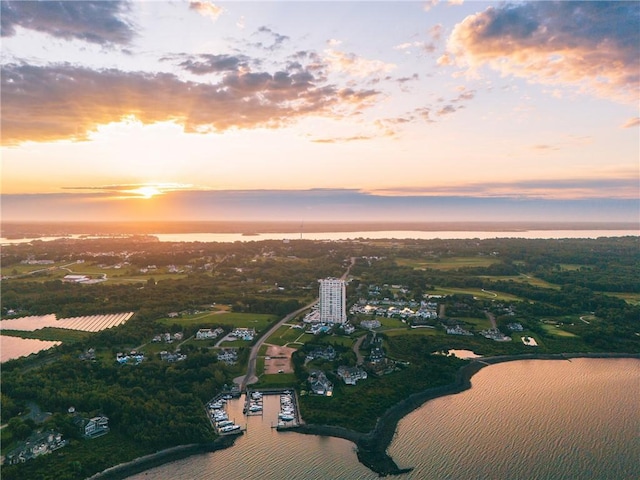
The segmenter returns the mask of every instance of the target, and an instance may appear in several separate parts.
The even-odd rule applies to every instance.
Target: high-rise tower
[[[319,303],[320,321],[326,323],[337,323],[342,324],[346,322],[346,281],[334,278],[319,279],[320,286],[319,291]]]

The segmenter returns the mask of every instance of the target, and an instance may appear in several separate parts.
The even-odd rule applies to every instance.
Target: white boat
[[[234,425],[229,425],[222,428],[221,427],[221,432],[226,433],[241,429],[240,425],[232,424]]]
[[[263,407],[261,405],[253,404],[249,406],[249,411],[254,412],[262,411]]]
[[[281,420],[286,421],[292,421],[296,418],[292,415],[288,414],[283,414],[279,416]]]
[[[252,399],[257,400],[261,399],[263,395],[259,392],[252,392],[251,395]]]

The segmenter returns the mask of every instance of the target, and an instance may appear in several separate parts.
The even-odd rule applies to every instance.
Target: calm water
[[[242,242],[266,240],[293,240],[302,238],[308,240],[342,240],[362,238],[367,239],[384,239],[388,238],[403,239],[463,239],[476,238],[480,239],[503,238],[549,239],[558,238],[586,238],[636,236],[640,234],[637,230],[528,230],[524,231],[383,231],[327,232],[301,233],[267,233],[256,235],[244,235],[237,233],[201,233],[151,234],[163,242]],[[0,244],[11,244],[28,243],[34,239],[14,239],[0,238]],[[38,239],[47,242],[61,237],[42,237]],[[66,238],[76,239],[85,237],[84,235],[70,235]]]
[[[486,367],[473,377],[471,390],[430,401],[401,421],[389,452],[401,467],[415,467],[414,471],[396,478],[403,479],[491,479],[558,479],[621,480],[640,479],[640,359],[577,359],[570,361],[518,361]],[[376,475],[358,463],[352,443],[339,439],[278,432],[270,427],[277,417],[278,397],[265,397],[265,416],[243,418],[240,401],[229,406],[230,417],[249,429],[231,449],[192,457],[165,465],[134,476],[128,480],[159,479],[191,480],[238,479],[377,479]]]
[[[0,335],[0,363],[44,350],[60,344],[62,342],[56,341],[47,341],[35,339],[26,339],[4,335]]]

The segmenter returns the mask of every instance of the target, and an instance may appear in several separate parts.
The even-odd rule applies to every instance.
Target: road
[[[281,325],[291,320],[304,311],[309,309],[319,301],[316,298],[314,301],[303,307],[287,315],[271,327],[265,334],[260,337],[254,345],[251,350],[247,369],[247,373],[243,376],[237,378],[233,381],[240,385],[240,390],[243,391],[248,384],[256,383],[259,380],[255,374],[257,357],[260,348],[266,340],[273,334],[274,334]]]
[[[247,385],[258,382],[256,374],[256,365],[258,353],[264,342],[273,334],[274,334],[281,325],[291,320],[301,313],[309,309],[316,304],[319,300],[317,297],[315,300],[303,307],[287,315],[275,324],[263,335],[259,338],[252,348],[250,354],[248,362],[247,371],[245,375],[234,379],[234,383],[239,384],[241,391],[244,391]],[[352,257],[346,271],[340,278],[345,280],[354,264],[355,264],[356,258]]]

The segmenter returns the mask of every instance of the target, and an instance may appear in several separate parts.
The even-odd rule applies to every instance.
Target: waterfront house
[[[60,433],[51,430],[47,432],[40,432],[32,435],[24,442],[20,442],[17,447],[12,450],[5,455],[4,463],[9,465],[13,464],[22,463],[42,455],[50,453],[67,445],[68,441],[63,439]]]
[[[83,435],[87,438],[95,438],[99,437],[108,433],[110,429],[108,425],[109,418],[103,415],[99,415],[90,419],[82,419],[82,423]]]
[[[366,379],[367,375],[366,371],[360,368],[356,367],[352,367],[340,366],[337,371],[337,375],[342,378],[345,384],[350,385],[356,385],[357,381]]]

